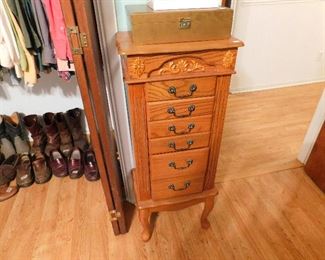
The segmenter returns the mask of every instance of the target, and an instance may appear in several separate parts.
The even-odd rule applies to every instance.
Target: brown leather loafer
[[[20,160],[17,167],[17,171],[16,180],[17,186],[22,187],[27,187],[33,184],[34,180],[34,178],[32,170],[31,161],[29,155],[30,154],[23,154],[22,156],[21,154]]]
[[[90,181],[95,181],[99,179],[100,177],[98,170],[96,159],[94,152],[90,150],[89,150],[85,153],[84,158],[84,174],[87,180]]]
[[[51,179],[51,172],[48,166],[45,156],[41,153],[37,152],[34,156],[32,163],[33,171],[34,171],[35,181],[37,184],[41,184],[45,183]]]
[[[80,178],[83,174],[83,162],[82,153],[80,149],[78,148],[74,148],[71,153],[69,159],[68,165],[69,171],[69,175],[71,179],[73,179]]]
[[[68,167],[66,159],[64,157],[59,150],[55,150],[50,152],[50,167],[53,175],[54,175],[57,177],[64,177],[70,174],[68,172]]]
[[[14,196],[18,191],[18,187],[14,186],[9,186],[9,183],[5,184],[0,186],[0,202],[3,201],[4,201]]]

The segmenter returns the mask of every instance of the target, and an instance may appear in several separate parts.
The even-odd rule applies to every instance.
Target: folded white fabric
[[[165,10],[184,9],[207,8],[213,8],[220,7],[221,5],[221,0],[170,0],[152,0],[148,2],[148,6],[154,10]]]

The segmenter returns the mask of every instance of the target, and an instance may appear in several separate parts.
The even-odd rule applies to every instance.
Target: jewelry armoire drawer
[[[235,49],[229,49],[227,50],[209,50],[196,52],[180,53],[167,54],[147,55],[136,55],[128,56],[126,60],[125,59],[124,70],[128,76],[127,80],[147,80],[151,79],[157,81],[163,80],[169,76],[187,77],[190,75],[193,77],[202,76],[202,74],[211,76],[211,74],[229,74],[233,73],[237,52]]]
[[[208,147],[210,138],[210,134],[211,133],[207,132],[205,133],[201,133],[185,135],[181,136],[167,137],[149,140],[149,153],[152,154],[159,154],[173,152],[183,151],[187,150],[191,150],[199,148]]]
[[[157,200],[177,197],[197,193],[202,192],[203,189],[204,177],[188,176],[182,176],[182,177],[159,180],[153,181],[151,182],[152,198],[153,200]]]
[[[191,117],[195,116],[208,115],[212,114],[214,106],[214,97],[206,97],[202,98],[193,98],[185,100],[164,101],[158,102],[151,102],[147,104],[147,113],[149,121],[153,121],[169,119],[173,119]]]
[[[172,153],[165,154],[155,155],[150,156],[150,172],[151,180],[156,180],[177,177],[188,175],[195,176],[204,177],[206,171],[209,154],[209,148],[204,148],[202,149],[198,149],[187,151]]]
[[[155,82],[150,82],[145,84],[145,88],[147,100],[150,102],[154,101],[175,100],[190,98],[214,96],[215,95],[216,81],[216,77],[203,77],[201,78],[193,78],[187,79],[171,80]]]
[[[180,119],[176,119],[160,121],[148,122],[148,133],[149,139],[171,136],[179,136],[187,134],[203,132],[209,132],[211,127],[212,115],[208,115],[206,116],[202,116]]]

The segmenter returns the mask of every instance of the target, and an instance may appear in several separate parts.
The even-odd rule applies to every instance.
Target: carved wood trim
[[[226,69],[231,68],[234,66],[235,59],[235,55],[232,51],[228,50],[225,54],[223,58],[223,67],[228,68]]]
[[[233,73],[234,63],[235,63],[237,50],[233,49],[229,49],[227,50],[198,52],[193,55],[192,53],[182,54],[163,54],[154,56],[148,55],[127,57],[126,76],[127,80],[147,80],[151,78],[165,78],[169,76],[177,77],[178,76],[193,74],[207,75],[211,76],[211,74],[229,74]]]
[[[180,59],[171,61],[167,63],[166,62],[160,70],[159,68],[159,75],[172,74],[186,73],[190,73],[196,71],[205,71],[205,66],[201,64],[197,61],[193,59],[189,59],[185,58],[184,59]]]
[[[145,70],[145,66],[144,62],[141,58],[137,57],[133,62],[131,66],[132,70],[133,73],[138,76],[139,79],[143,74]]]

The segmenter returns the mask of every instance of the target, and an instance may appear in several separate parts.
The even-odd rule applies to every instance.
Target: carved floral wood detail
[[[223,67],[228,68],[232,67],[235,60],[235,56],[233,52],[229,51],[227,51],[224,56],[223,59]]]
[[[138,78],[140,78],[144,72],[145,70],[145,65],[143,60],[138,57],[138,58],[135,59],[131,66],[134,73],[135,74],[136,74]]]
[[[193,59],[180,59],[178,60],[174,60],[167,63],[163,65],[163,66],[159,71],[159,75],[170,74],[189,73],[197,71],[205,71],[205,66]]]

